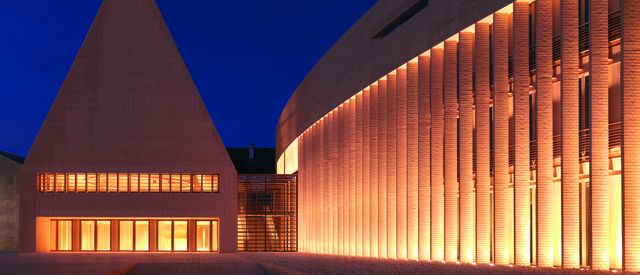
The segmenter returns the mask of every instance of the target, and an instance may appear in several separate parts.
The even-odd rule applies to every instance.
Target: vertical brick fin
[[[379,80],[378,107],[378,160],[378,213],[378,248],[379,258],[387,258],[387,205],[387,133],[387,117],[386,113],[387,103],[387,78]]]
[[[552,22],[553,15],[552,8],[552,0],[536,0],[536,82],[537,144],[536,169],[537,177],[537,211],[536,215],[537,219],[536,253],[537,265],[543,267],[552,267],[554,262],[553,251],[553,204],[552,200],[553,192],[553,123],[552,80],[553,71],[552,64]]]
[[[509,104],[508,96],[509,88],[508,70],[509,14],[505,13],[495,13],[493,25],[493,64],[494,86],[494,156],[495,160],[494,177],[494,194],[495,202],[494,227],[495,237],[494,260],[496,264],[507,265],[510,258],[509,251],[510,247],[509,240],[509,227],[508,208],[514,207],[508,203],[509,185]]]
[[[516,1],[513,5],[513,35],[514,81],[514,95],[515,159],[515,255],[515,263],[519,266],[529,266],[531,262],[531,224],[530,201],[530,157],[529,108],[530,104],[529,99],[529,36],[528,32],[529,16],[529,2]]]
[[[579,100],[578,80],[579,60],[578,45],[579,41],[578,30],[578,0],[563,0],[561,4],[562,38],[562,81],[561,85],[562,139],[562,164],[562,211],[562,266],[568,268],[580,268],[580,226],[579,183]]]
[[[362,222],[363,230],[362,234],[363,244],[363,256],[367,257],[371,256],[370,248],[371,244],[370,229],[371,225],[370,212],[371,209],[370,166],[371,157],[370,159],[370,100],[371,94],[369,89],[366,89],[363,94],[362,123],[362,200]]]
[[[386,106],[387,126],[386,139],[387,155],[386,161],[387,163],[387,175],[386,179],[387,189],[387,256],[393,259],[397,258],[397,250],[396,246],[397,236],[397,136],[396,121],[397,105],[396,101],[397,85],[397,77],[394,71],[386,76],[388,81],[386,98],[387,98]]]
[[[370,107],[370,156],[371,161],[370,168],[371,201],[371,257],[375,258],[379,257],[379,248],[378,244],[379,236],[378,232],[379,228],[379,216],[378,212],[380,199],[379,194],[379,180],[378,176],[379,154],[378,129],[379,128],[378,119],[378,84],[376,83],[371,86]]]
[[[305,145],[305,141],[306,133],[303,133],[300,138],[298,142],[298,159],[301,161],[299,166],[298,175],[298,201],[300,202],[298,205],[298,222],[299,226],[298,231],[298,252],[307,252],[306,247],[307,227],[306,229],[307,222],[306,207],[307,203],[302,203],[307,201],[306,198],[306,190],[307,186],[306,181],[306,172]]]
[[[457,156],[457,113],[458,109],[457,90],[457,41],[453,40],[448,40],[444,42],[444,73],[443,77],[444,93],[444,162],[445,190],[444,203],[445,209],[444,213],[445,227],[445,261],[450,262],[454,262],[458,260],[458,205]]]
[[[460,106],[459,117],[460,131],[459,135],[460,199],[459,198],[460,210],[459,224],[460,230],[460,249],[459,253],[460,261],[464,263],[471,263],[474,259],[474,246],[475,224],[473,166],[473,57],[474,34],[470,32],[460,32],[459,51],[459,102]]]
[[[430,147],[431,131],[430,94],[430,56],[420,56],[418,59],[418,154],[418,209],[419,255],[419,260],[431,260],[431,188],[431,156]]]
[[[338,248],[340,255],[347,255],[348,248],[347,247],[347,239],[348,217],[346,214],[348,207],[345,203],[346,185],[345,177],[348,173],[345,169],[345,163],[348,158],[349,154],[346,154],[345,141],[346,140],[345,133],[345,104],[338,106],[338,123],[337,127],[338,135],[338,206]]]
[[[349,136],[348,140],[349,144],[349,161],[348,165],[349,169],[348,191],[349,213],[349,256],[356,256],[356,228],[357,224],[356,217],[356,180],[355,169],[356,145],[356,100],[353,96],[349,101],[349,106],[348,113],[349,119],[348,130]]]
[[[623,106],[622,110],[623,138],[622,148],[623,156],[623,226],[623,267],[625,271],[640,272],[640,205],[638,201],[640,194],[640,119],[638,112],[640,109],[640,55],[640,1],[623,0],[622,66],[622,80]]]
[[[356,136],[355,167],[355,194],[356,222],[356,243],[355,241],[356,249],[356,256],[362,256],[363,254],[363,224],[362,219],[363,207],[362,200],[363,202],[362,191],[362,160],[363,162],[362,154],[363,150],[362,145],[362,135],[363,131],[362,126],[363,119],[362,112],[363,104],[362,106],[363,96],[361,92],[356,95],[356,107],[355,111],[356,123],[356,128],[355,132]]]
[[[407,170],[407,69],[403,67],[397,69],[397,89],[396,102],[397,106],[396,110],[397,148],[396,154],[397,158],[397,239],[396,243],[397,249],[397,259],[407,259],[407,210],[407,189],[408,191]]]
[[[431,260],[436,261],[444,261],[444,202],[443,198],[444,192],[443,158],[444,132],[443,93],[443,59],[444,53],[443,49],[433,48],[431,51],[431,85],[431,143],[430,147],[431,151]]]
[[[487,23],[476,23],[475,28],[474,67],[475,78],[476,138],[475,142],[476,152],[476,258],[476,262],[485,264],[490,262],[490,230],[491,228],[490,223],[491,219],[490,214],[490,186],[491,182],[490,173],[490,106],[491,94],[489,80],[489,29],[490,25]]]
[[[329,140],[330,136],[329,131],[329,126],[330,121],[327,115],[322,121],[322,134],[323,146],[322,144],[323,154],[322,158],[323,160],[323,188],[322,192],[323,200],[322,216],[323,220],[321,222],[323,230],[324,248],[324,253],[331,254],[331,240],[330,236],[331,230],[331,219],[333,218],[330,214],[330,209],[331,205],[330,200],[330,189],[329,185],[331,180],[330,181],[329,167],[330,163],[329,144]]]
[[[407,157],[407,237],[407,258],[411,260],[419,260],[419,203],[420,205],[419,196],[420,191],[419,186],[419,149],[418,145],[419,141],[419,87],[418,62],[415,59],[407,64]]]
[[[337,212],[337,202],[336,198],[337,192],[336,188],[337,180],[337,169],[336,165],[337,161],[337,153],[336,149],[337,147],[336,124],[336,113],[335,110],[329,113],[328,119],[329,157],[329,186],[330,198],[329,196],[330,204],[329,214],[330,232],[330,250],[331,254],[337,254],[337,221],[338,217]]]
[[[349,174],[350,154],[350,116],[349,101],[344,102],[343,115],[343,139],[344,137],[343,146],[343,152],[344,156],[342,166],[343,164],[343,193],[342,191],[343,199],[343,217],[344,223],[343,227],[344,235],[343,239],[344,247],[343,255],[350,255],[351,248],[350,245],[350,203],[349,190],[350,192],[349,184],[350,178]]]
[[[608,129],[609,125],[608,110],[609,95],[608,62],[608,0],[591,0],[590,33],[590,64],[591,86],[591,101],[590,158],[591,211],[591,234],[592,238],[591,245],[591,267],[595,269],[608,270],[610,261],[609,252],[610,247],[609,236],[609,141]]]

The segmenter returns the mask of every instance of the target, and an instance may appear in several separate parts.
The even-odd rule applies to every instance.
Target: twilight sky
[[[342,34],[374,4],[376,0],[285,0],[267,1],[157,0],[158,5],[218,130],[227,147],[247,147],[251,142],[261,147],[271,147],[275,145],[274,131],[281,111],[292,92],[321,57]],[[34,140],[100,6],[101,0],[26,0],[22,1],[0,0],[0,150],[25,156]]]

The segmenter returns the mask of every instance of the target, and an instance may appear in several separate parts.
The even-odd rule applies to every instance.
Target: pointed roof
[[[100,171],[200,171],[207,172],[221,168],[233,167],[225,148],[155,2],[151,0],[104,0],[79,52],[27,157],[26,166],[58,171],[75,169],[86,171],[93,169]]]

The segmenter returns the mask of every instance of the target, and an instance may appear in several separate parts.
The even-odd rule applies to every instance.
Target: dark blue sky
[[[267,1],[157,0],[158,5],[226,146],[231,147],[245,147],[251,143],[266,147],[274,146],[274,132],[280,112],[291,94],[310,69],[350,26],[374,4],[376,0],[285,0]],[[22,1],[0,0],[0,150],[25,156],[37,134],[101,3],[99,0],[28,0]]]

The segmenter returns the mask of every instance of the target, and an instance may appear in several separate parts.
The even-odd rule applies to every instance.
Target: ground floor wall
[[[36,252],[43,252],[219,252],[219,220],[215,218],[144,218],[140,217],[122,218],[98,217],[36,217]]]

